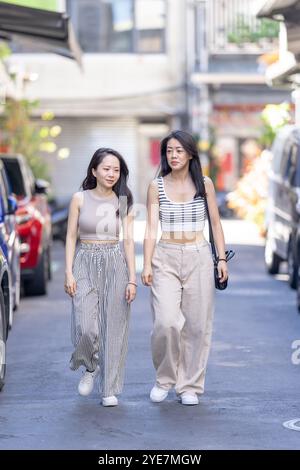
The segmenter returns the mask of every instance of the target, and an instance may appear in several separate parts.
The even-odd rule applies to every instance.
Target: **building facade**
[[[37,120],[42,113],[50,111],[55,115],[54,124],[61,127],[61,133],[56,139],[57,151],[44,156],[51,170],[53,188],[59,202],[67,202],[73,192],[77,190],[84,177],[88,162],[98,147],[114,147],[124,155],[130,170],[130,184],[137,202],[145,203],[147,185],[156,173],[159,162],[159,141],[169,130],[179,128],[188,130],[198,137],[203,167],[207,173],[209,169],[207,154],[208,143],[214,140],[217,151],[217,190],[232,190],[244,169],[245,150],[250,148],[248,144],[260,138],[260,113],[266,104],[290,100],[290,94],[284,90],[275,90],[268,87],[260,60],[261,55],[277,47],[278,32],[275,27],[256,18],[254,6],[257,1],[237,0],[60,0],[59,6],[70,15],[75,32],[83,52],[82,69],[74,62],[54,54],[14,53],[9,60],[12,67],[16,66],[25,73],[39,78],[27,83],[24,91],[26,98],[39,100],[39,107],[35,112]]]
[[[39,108],[35,111],[37,117],[48,110],[55,114],[55,122],[62,130],[56,140],[57,148],[65,151],[45,156],[51,168],[52,183],[57,197],[60,201],[68,200],[73,192],[77,190],[85,175],[87,165],[94,151],[100,147],[114,147],[124,155],[130,170],[130,185],[137,201],[145,202],[147,185],[156,173],[159,159],[159,141],[171,128],[184,127],[187,121],[186,110],[186,36],[185,1],[145,0],[73,0],[65,2],[65,7],[71,18],[75,32],[84,53],[82,70],[72,61],[50,54],[13,54],[10,61],[39,77],[36,81],[28,84],[25,90],[26,98],[39,99]]]
[[[270,86],[281,89],[287,89],[291,90],[291,98],[295,104],[295,124],[300,125],[300,0],[293,0],[286,2],[283,0],[269,2],[264,2],[257,16],[263,18],[269,18],[277,21],[280,29],[279,42],[277,60],[273,61],[266,69],[266,78]]]
[[[219,176],[216,182],[219,190],[232,190],[244,170],[249,152],[254,152],[255,142],[260,138],[262,123],[260,116],[265,106],[270,103],[280,103],[291,99],[285,90],[273,90],[266,84],[265,71],[260,60],[262,55],[277,50],[279,29],[277,24],[268,20],[261,21],[255,17],[261,1],[233,0],[194,0],[190,5],[190,24],[194,26],[195,34],[190,36],[190,49],[194,50],[189,69],[190,77],[189,87],[191,127],[198,131],[205,149],[205,141],[214,139],[215,143],[217,164],[219,168]]]

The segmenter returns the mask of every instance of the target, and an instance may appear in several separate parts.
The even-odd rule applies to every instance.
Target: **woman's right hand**
[[[143,271],[141,275],[142,283],[146,286],[151,286],[152,284],[153,277],[152,268],[150,267],[144,267]]]
[[[72,297],[75,295],[76,289],[76,282],[74,277],[72,273],[70,273],[65,275],[65,279],[64,288],[66,293]]]

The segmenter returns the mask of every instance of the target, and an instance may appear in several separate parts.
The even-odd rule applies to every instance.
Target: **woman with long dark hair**
[[[95,380],[97,378],[103,406],[114,406],[118,404],[117,395],[121,393],[124,379],[124,371],[128,342],[128,330],[130,310],[130,304],[136,296],[136,281],[133,230],[132,195],[127,185],[128,169],[125,160],[117,151],[109,148],[100,148],[94,154],[89,164],[86,177],[81,186],[83,190],[75,193],[70,204],[66,242],[66,259],[65,290],[72,298],[72,340],[74,348],[69,367],[74,371],[83,365],[85,371],[78,385],[78,392],[85,397],[92,392]],[[122,224],[123,232],[125,258],[119,244],[119,235]],[[80,246],[75,256],[78,227],[80,239]]]
[[[184,131],[174,131],[161,141],[161,175],[150,183],[148,190],[147,203],[148,216],[144,244],[144,267],[142,275],[143,284],[151,287],[151,303],[154,323],[151,340],[153,361],[156,371],[156,382],[150,393],[150,399],[154,402],[162,402],[167,396],[169,391],[173,386],[183,405],[195,405],[199,403],[198,395],[203,394],[206,368],[211,340],[215,293],[213,260],[210,245],[203,235],[206,213],[204,196],[206,195],[215,241],[219,256],[218,269],[220,280],[225,281],[228,276],[225,254],[225,241],[219,215],[214,187],[210,177],[203,176],[196,144],[192,136]],[[160,241],[156,244],[158,225],[160,219],[162,234]]]

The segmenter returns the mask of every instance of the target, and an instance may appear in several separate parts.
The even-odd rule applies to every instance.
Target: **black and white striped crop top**
[[[184,202],[175,202],[170,200],[167,196],[165,191],[163,177],[159,175],[156,179],[158,187],[159,197],[159,217],[161,224],[161,228],[163,232],[187,232],[202,231],[205,225],[206,213],[204,198],[200,196],[190,201]]]

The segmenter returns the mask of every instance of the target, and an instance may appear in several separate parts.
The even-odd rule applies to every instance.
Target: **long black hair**
[[[128,177],[129,173],[127,165],[124,159],[119,152],[110,148],[100,148],[95,151],[90,162],[87,170],[87,174],[80,187],[84,190],[92,189],[96,188],[97,184],[97,178],[92,174],[92,169],[96,170],[98,166],[108,154],[115,156],[119,160],[120,166],[120,176],[117,182],[112,189],[116,194],[119,200],[121,196],[121,201],[120,212],[122,216],[128,215],[129,210],[133,204],[133,197],[131,192],[127,184]],[[124,199],[127,202],[124,205]],[[119,211],[117,211],[117,212],[119,216]]]
[[[179,141],[184,149],[192,158],[189,162],[189,171],[196,188],[196,192],[194,198],[199,197],[199,196],[204,197],[205,193],[206,193],[205,188],[202,169],[196,143],[192,135],[184,131],[180,130],[173,131],[162,140],[160,149],[161,151],[161,168],[160,175],[164,176],[170,173],[172,170],[168,163],[167,158],[167,147],[169,140],[173,138]]]

